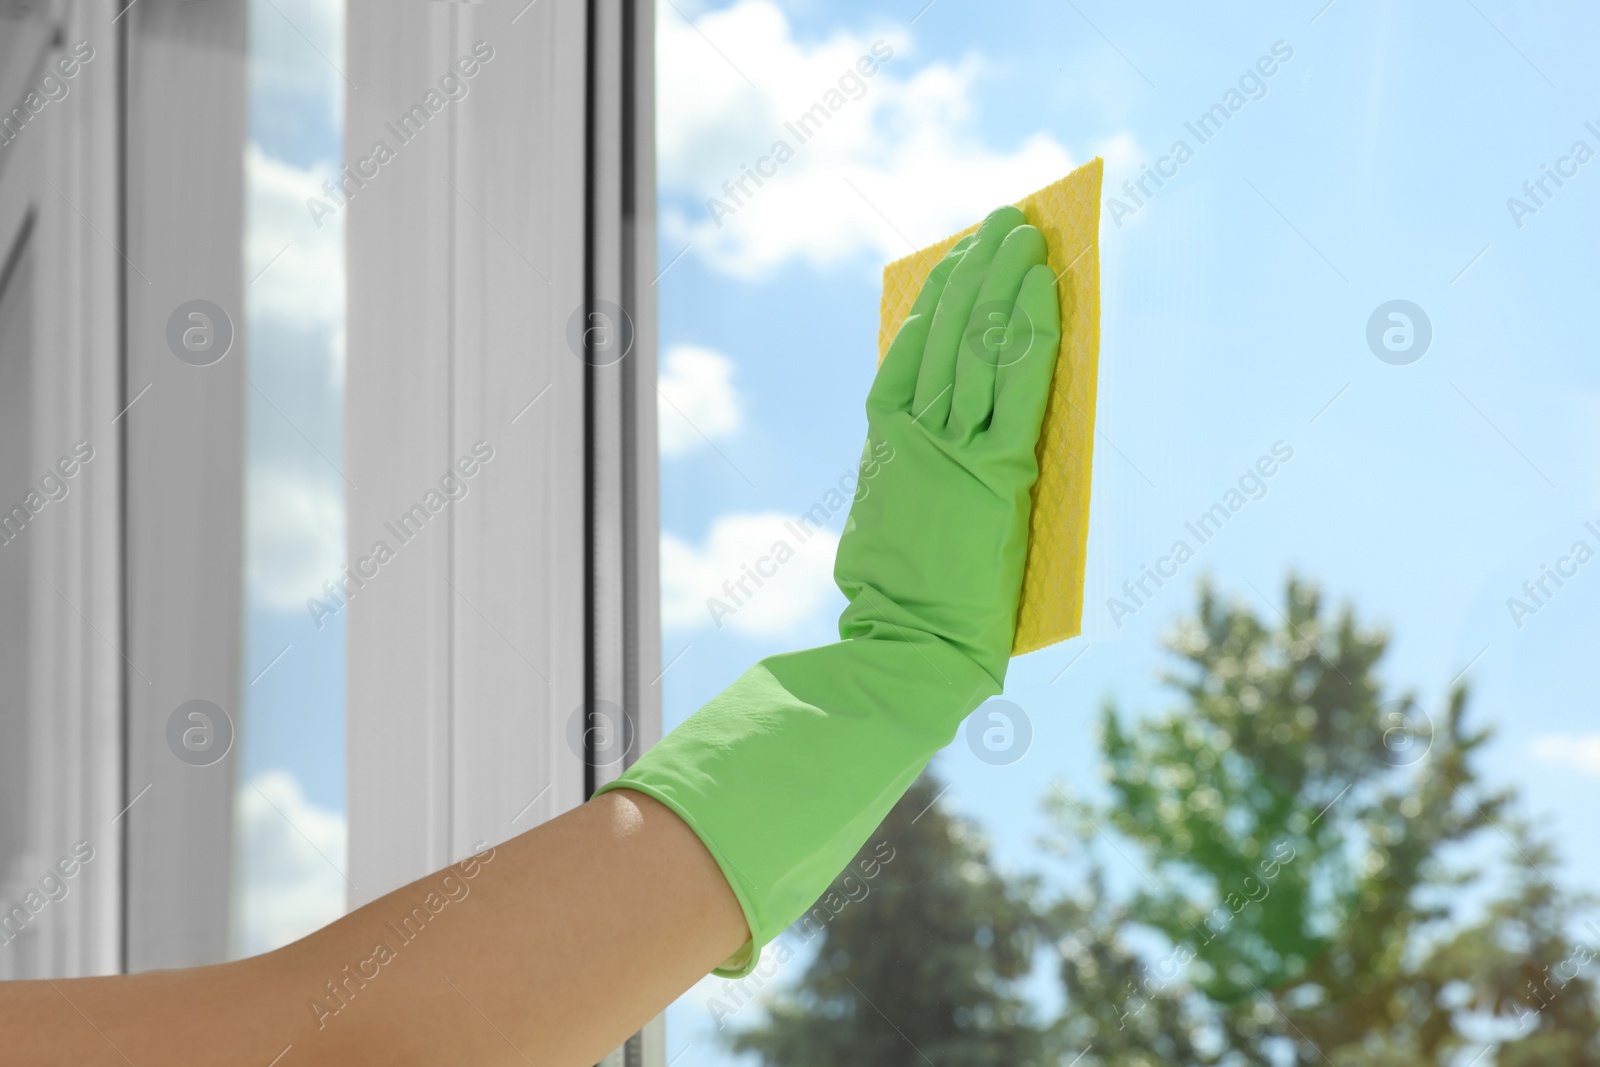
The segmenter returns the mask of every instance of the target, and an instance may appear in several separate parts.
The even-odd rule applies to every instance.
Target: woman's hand
[[[977,232],[958,242],[930,274],[883,362],[867,400],[869,431],[856,498],[838,548],[834,577],[851,603],[839,622],[841,636],[907,639],[908,630],[941,637],[974,660],[999,683],[1003,681],[1011,649],[1027,542],[1032,487],[1039,476],[1035,452],[1059,344],[1060,328],[1055,279],[1047,265],[1045,239],[1014,206],[993,211]]]

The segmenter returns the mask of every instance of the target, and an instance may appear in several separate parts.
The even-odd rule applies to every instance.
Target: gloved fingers
[[[1006,235],[1025,221],[1021,210],[1009,205],[990,213],[977,232],[973,243],[954,267],[934,312],[918,376],[912,407],[913,417],[929,429],[940,430],[945,426],[951,406],[958,350],[985,276]]]
[[[1036,446],[1047,403],[1060,344],[1061,328],[1056,276],[1048,265],[1032,266],[1023,281],[1009,329],[1006,349],[1009,361],[998,367],[993,418],[988,432],[991,437],[1031,450]]]
[[[1011,230],[1003,240],[983,280],[958,351],[948,429],[959,438],[966,439],[987,427],[993,410],[997,369],[1022,355],[1009,349],[1014,311],[1023,282],[1030,270],[1046,261],[1046,242],[1040,230],[1026,223]]]
[[[905,410],[911,406],[924,350],[934,311],[951,273],[975,238],[975,233],[959,240],[934,267],[923,284],[910,312],[893,339],[869,391],[868,406],[880,410]]]

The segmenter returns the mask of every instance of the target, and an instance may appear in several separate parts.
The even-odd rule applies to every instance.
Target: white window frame
[[[652,21],[649,3],[394,5],[383,0],[350,0],[347,25],[347,75],[361,89],[347,98],[346,157],[354,165],[381,139],[394,146],[386,124],[407,111],[479,40],[494,48],[464,98],[446,105],[351,197],[345,209],[348,274],[346,419],[349,559],[367,556],[395,517],[409,510],[480,439],[495,449],[464,498],[449,506],[352,597],[346,620],[351,904],[358,905],[462,856],[480,841],[498,842],[577,805],[660,735],[655,333]],[[582,712],[605,702],[625,709],[633,742],[625,758],[596,766]],[[568,332],[595,313],[607,328],[631,333],[633,347],[619,362],[596,366],[573,350]],[[659,1018],[606,1062],[659,1065],[664,1058]]]
[[[30,666],[23,709],[28,740],[27,806],[18,854],[12,874],[17,880],[0,888],[0,905],[8,908],[83,841],[94,857],[74,870],[67,895],[41,909],[20,938],[0,948],[0,978],[113,973],[124,968],[123,862],[123,734],[122,441],[114,419],[121,407],[121,261],[112,244],[120,230],[118,113],[120,56],[109,3],[0,3],[0,107],[7,116],[78,41],[90,41],[96,54],[68,80],[69,94],[44,106],[0,152],[0,262],[9,261],[24,239],[31,247],[31,388],[24,402],[30,424],[27,469],[41,475],[79,440],[90,442],[94,458],[72,478],[69,495],[51,504],[23,531],[31,561],[26,603],[2,606],[25,617]]]
[[[133,971],[217,962],[227,957],[237,744],[215,763],[196,767],[178,759],[168,744],[168,722],[178,706],[199,698],[220,706],[238,727],[243,618],[244,400],[247,367],[243,313],[244,157],[248,109],[245,44],[246,0],[139,0],[115,18],[123,49],[122,270],[125,297],[123,401],[124,491],[126,760],[125,967]],[[177,357],[168,342],[168,324],[178,306],[199,298],[216,304],[232,320],[232,347],[218,362],[197,367]]]
[[[498,58],[345,208],[348,270],[346,457],[349,553],[353,561],[480,439],[495,449],[461,498],[350,601],[346,628],[351,906],[577,805],[660,735],[652,5],[648,4],[396,4],[350,0],[347,28],[347,158],[353,161],[479,39],[491,42]],[[27,705],[36,775],[25,853],[50,859],[86,838],[97,854],[75,891],[39,923],[34,972],[59,976],[216,962],[227,954],[236,752],[205,768],[182,763],[167,749],[166,722],[177,705],[200,697],[237,715],[241,673],[245,342],[242,313],[246,114],[245,1],[0,0],[2,18],[29,9],[0,51],[0,103],[21,98],[34,74],[72,42],[90,40],[96,57],[23,141],[0,150],[0,259],[28,232],[34,268],[34,356],[32,456],[42,462],[82,437],[94,442],[94,466],[33,546],[39,560],[26,609],[35,662]],[[175,359],[165,338],[172,309],[193,298],[214,301],[234,320],[233,349],[204,368]],[[570,325],[619,305],[632,346],[620,362],[594,366],[569,345]],[[623,759],[598,765],[581,712],[604,701],[626,708],[632,742]],[[659,1019],[610,1059],[658,1065],[663,1053]]]

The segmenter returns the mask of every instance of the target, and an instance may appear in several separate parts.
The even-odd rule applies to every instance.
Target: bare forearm
[[[18,1063],[60,1062],[269,1063],[287,1048],[281,1065],[314,1064],[592,1064],[743,943],[749,934],[735,898],[699,839],[663,806],[637,794],[620,790],[477,857],[403,887],[283,950],[233,964],[120,978],[14,983],[0,988],[0,1026]]]

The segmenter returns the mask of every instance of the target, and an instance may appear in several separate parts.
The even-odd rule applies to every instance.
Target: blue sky
[[[251,386],[246,396],[246,624],[240,733],[233,952],[245,956],[292,940],[343,914],[345,883],[324,855],[344,864],[344,648],[342,615],[314,625],[304,603],[343,563],[344,512],[342,464],[343,342],[343,252],[341,216],[314,227],[303,203],[336,170],[342,150],[343,81],[318,53],[342,55],[342,5],[323,0],[277,0],[249,4],[250,133],[246,157],[245,340]]]
[[[667,726],[675,725],[761,655],[829,640],[841,599],[829,582],[832,540],[818,537],[751,603],[715,627],[704,601],[856,462],[865,428],[861,405],[874,367],[880,271],[885,262],[958,229],[1098,154],[1106,159],[1106,192],[1138,210],[1101,213],[1103,335],[1084,636],[1013,662],[1006,695],[1030,715],[1034,742],[1019,763],[990,767],[958,743],[937,762],[953,786],[943,802],[982,823],[1007,867],[1042,868],[1040,800],[1054,778],[1092,796],[1096,788],[1092,718],[1107,697],[1133,712],[1161,709],[1159,636],[1190,606],[1201,573],[1267,615],[1292,569],[1395,634],[1384,677],[1432,706],[1465,668],[1474,719],[1497,730],[1485,763],[1557,837],[1572,886],[1600,879],[1600,844],[1580,824],[1600,782],[1600,729],[1593,717],[1600,560],[1586,564],[1519,628],[1506,602],[1600,525],[1600,385],[1590,337],[1600,160],[1586,162],[1518,226],[1506,202],[1583,142],[1600,152],[1600,107],[1586,45],[1600,16],[1574,5],[1519,6],[1488,0],[1416,8],[1377,0],[1235,5],[1225,11],[1080,2],[674,3],[658,8],[662,392],[663,661]],[[338,877],[272,822],[253,789],[292,809],[331,856],[343,850],[342,629],[312,629],[302,606],[342,555],[340,453],[342,373],[339,230],[310,231],[299,207],[338,159],[341,81],[289,26],[291,18],[329,55],[339,54],[340,6],[328,0],[252,4],[251,227],[248,256],[251,373],[248,680],[289,649],[246,693],[242,734],[242,950],[326,920],[343,904]],[[1119,627],[1106,603],[1278,441],[1294,456],[1162,592]],[[718,225],[706,203],[752,164],[875,43],[893,53],[822,129]],[[1432,325],[1432,343],[1418,362],[1391,366],[1367,347],[1368,317],[1395,298],[1418,304]],[[668,1059],[721,1065],[704,1000],[718,987],[707,981],[669,1013]],[[1293,53],[1206,144],[1185,130],[1277,44]],[[1120,190],[1183,138],[1194,154],[1142,205]]]

